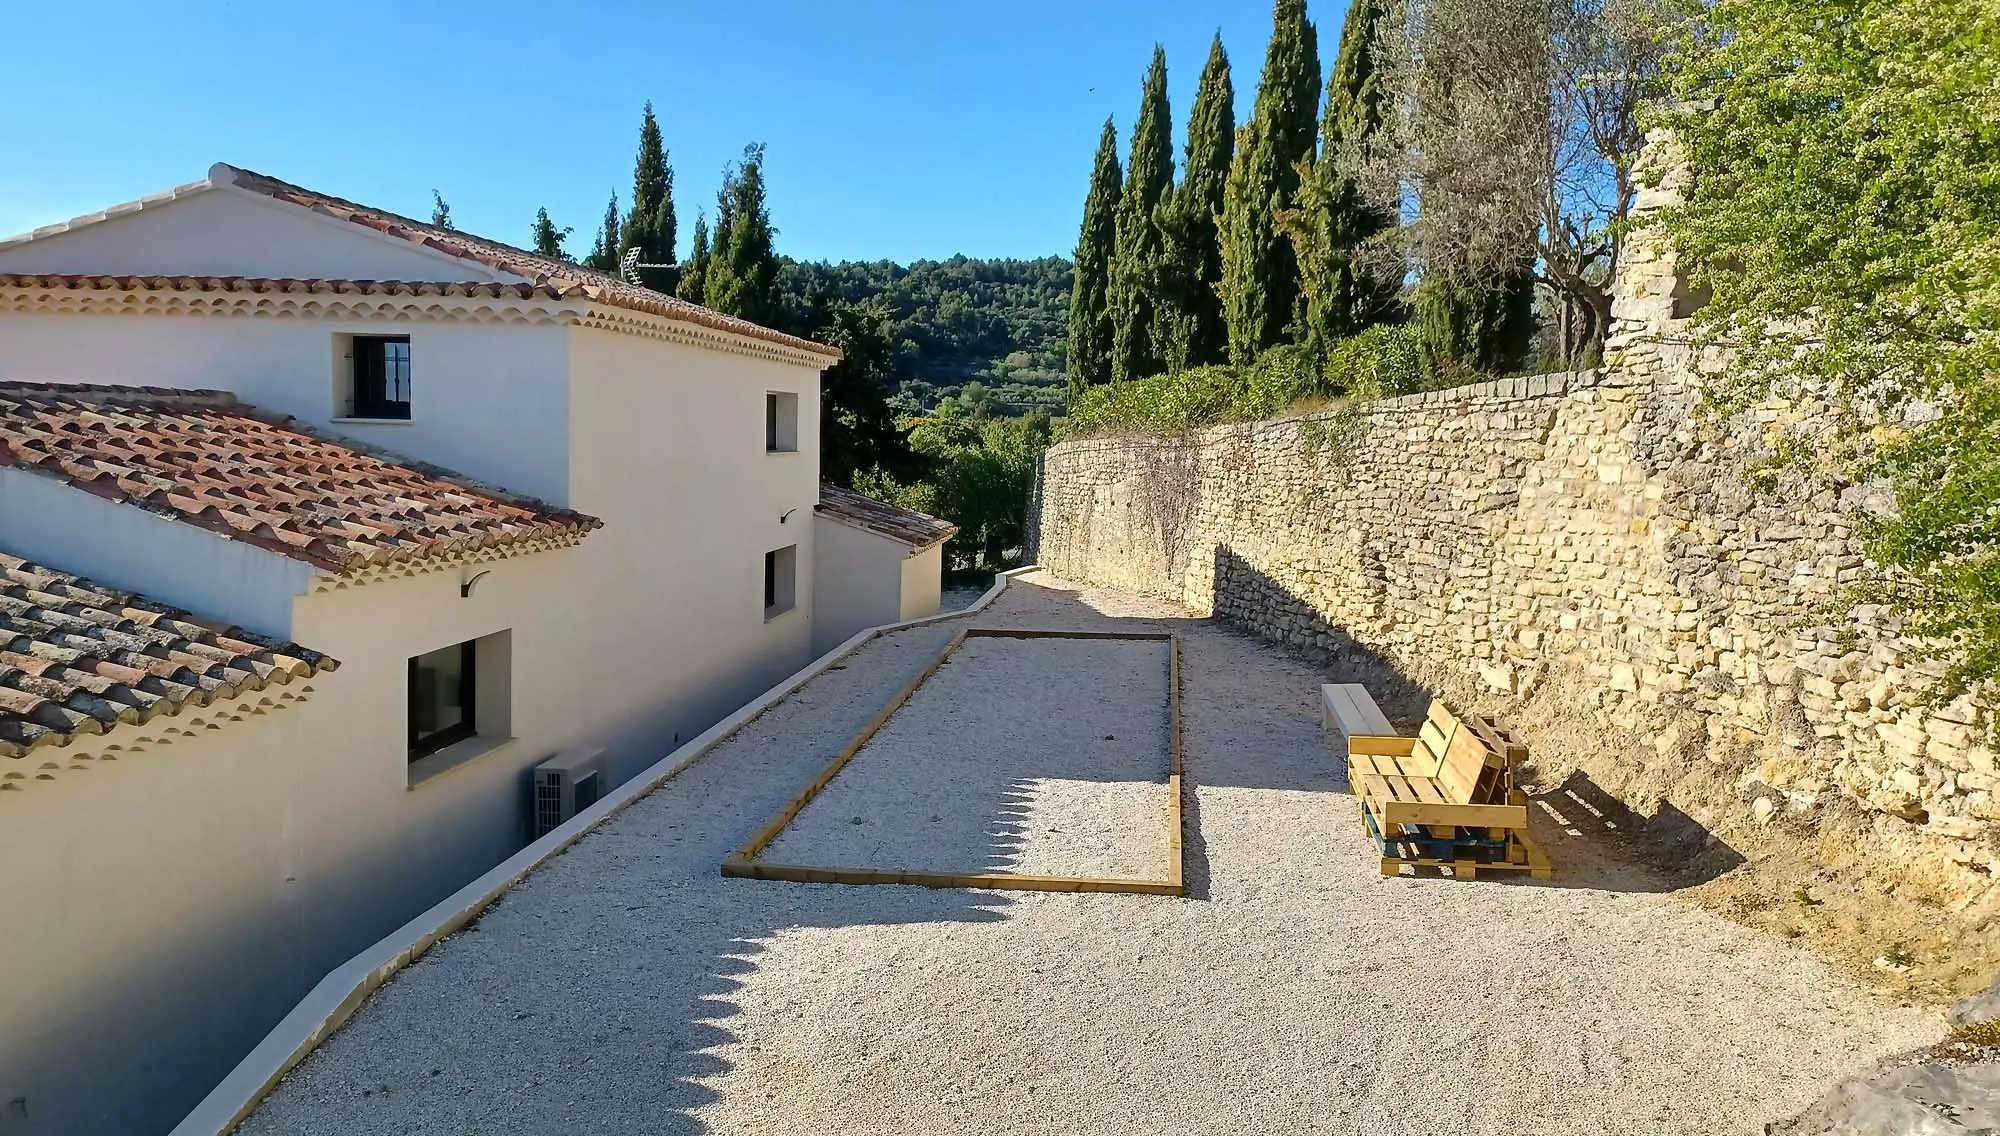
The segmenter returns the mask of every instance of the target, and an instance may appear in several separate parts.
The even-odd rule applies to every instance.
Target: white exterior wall
[[[813,654],[824,653],[863,628],[937,613],[940,603],[942,542],[914,555],[907,544],[816,514],[814,524],[818,558],[813,578],[816,615],[813,630]]]
[[[265,410],[291,415],[316,428],[436,464],[519,493],[567,505],[567,328],[552,325],[209,316],[158,317],[18,313],[0,315],[0,381],[70,382],[224,389]],[[412,419],[405,424],[342,422],[347,359],[336,357],[336,334],[409,335],[412,359]]]
[[[41,473],[0,466],[0,550],[113,587],[142,592],[151,598],[211,618],[222,618],[262,635],[290,639],[294,599],[305,592],[314,569],[310,566],[134,506],[97,497]]]
[[[597,711],[584,727],[612,750],[617,781],[623,779],[809,660],[813,611],[813,507],[818,497],[818,371],[604,331],[577,328],[571,338],[571,504],[606,521],[578,550],[585,562],[576,616],[593,649],[583,666],[618,672],[625,681],[601,693]],[[795,609],[766,622],[762,602],[764,553],[796,544],[797,600]],[[764,402],[767,391],[795,392],[801,409],[797,453],[765,453]]]
[[[316,693],[304,704],[208,729],[212,711],[191,709],[162,723],[195,730],[197,737],[132,748],[159,730],[131,726],[27,759],[39,764],[93,754],[90,765],[0,796],[0,976],[0,1131],[12,1136],[137,1136],[165,1131],[355,942],[367,940],[364,927],[329,927],[320,917],[322,892],[300,831],[307,824],[334,823],[308,791],[310,770],[328,768],[346,756],[337,722],[316,699],[347,678],[345,670],[309,679]]]
[[[901,600],[899,618],[906,620],[937,614],[941,606],[941,594],[944,542],[938,542],[929,548],[906,558],[901,565]]]
[[[421,281],[495,281],[523,279],[471,261],[423,249],[396,238],[244,190],[222,186],[23,244],[0,249],[0,272],[103,275],[192,275]]]

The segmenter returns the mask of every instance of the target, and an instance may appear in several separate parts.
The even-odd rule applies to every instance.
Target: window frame
[[[419,736],[416,713],[418,664],[423,656],[439,653],[434,651],[408,658],[405,706],[408,745],[408,762],[413,763],[478,734],[477,700],[477,639],[472,639],[454,645],[460,653],[459,702],[462,712],[459,723],[425,736]]]
[[[796,392],[769,390],[765,392],[765,438],[767,454],[789,454],[799,452],[799,410],[799,399]]]
[[[798,546],[794,544],[767,551],[764,555],[764,619],[767,623],[798,608]],[[779,569],[781,564],[789,568],[789,579],[782,578]]]
[[[390,421],[409,421],[412,417],[413,373],[413,352],[409,335],[371,335],[355,334],[350,337],[350,361],[349,410],[353,418]],[[400,373],[401,401],[392,399],[390,365],[387,349],[392,345],[401,345]]]

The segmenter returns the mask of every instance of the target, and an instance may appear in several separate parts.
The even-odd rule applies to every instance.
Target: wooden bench
[[[1398,737],[1362,686],[1330,684],[1322,688],[1323,723],[1344,741],[1350,789],[1362,800],[1364,828],[1381,851],[1384,875],[1399,875],[1404,867],[1450,867],[1455,876],[1470,878],[1482,867],[1528,870],[1535,878],[1548,878],[1550,866],[1528,836],[1527,797],[1515,784],[1515,768],[1528,754],[1494,719],[1454,715],[1443,702],[1434,700],[1416,737]]]

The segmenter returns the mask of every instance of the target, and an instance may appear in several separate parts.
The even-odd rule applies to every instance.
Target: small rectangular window
[[[408,664],[408,712],[409,760],[414,761],[476,734],[476,641],[468,641],[411,658]]]
[[[765,553],[764,564],[764,612],[766,621],[793,609],[796,601],[796,545]]]
[[[797,421],[798,417],[798,395],[788,392],[766,392],[766,452],[777,453],[797,452],[798,447]]]
[[[357,418],[406,420],[411,418],[411,344],[408,336],[357,336],[352,337],[352,374],[350,415]]]

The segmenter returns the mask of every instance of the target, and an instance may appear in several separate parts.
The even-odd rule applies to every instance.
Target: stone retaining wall
[[[1914,657],[1880,610],[1860,610],[1834,624],[1809,618],[1814,605],[1856,578],[1864,562],[1846,516],[1855,499],[1810,486],[1771,496],[1746,489],[1741,472],[1765,453],[1764,432],[1797,419],[1796,409],[1770,405],[1717,428],[1698,415],[1688,351],[1673,345],[1687,301],[1660,251],[1640,241],[1618,283],[1616,333],[1603,372],[1516,379],[1368,404],[1357,410],[1210,429],[1185,439],[1129,437],[1066,441],[1047,453],[1039,496],[1039,563],[1062,576],[1171,597],[1292,645],[1376,653],[1419,682],[1487,710],[1513,712],[1549,761],[1566,760],[1641,807],[1668,800],[1713,829],[1864,810],[1878,833],[1976,889],[2000,879],[2000,778],[1982,710],[1965,700],[1929,708],[1920,692],[1937,667]]]

